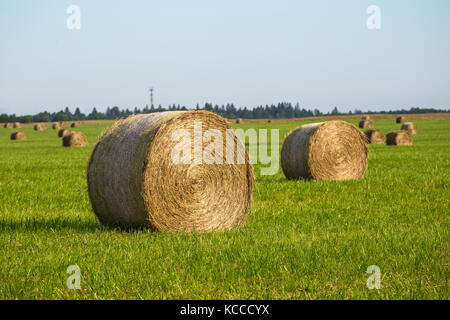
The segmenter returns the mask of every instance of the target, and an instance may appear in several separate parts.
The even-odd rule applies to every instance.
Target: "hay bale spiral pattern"
[[[291,132],[286,138],[283,144],[281,155],[282,168],[284,173],[288,179],[299,178],[311,178],[321,180],[337,180],[358,179],[363,177],[367,169],[368,163],[368,149],[366,143],[365,136],[354,126],[346,122],[337,120],[326,122],[309,124],[300,127]]]
[[[101,137],[93,152],[88,166],[87,175],[89,195],[94,212],[101,222],[108,225],[129,225],[163,231],[222,231],[234,229],[243,224],[251,203],[254,176],[247,152],[232,130],[227,120],[213,113],[205,111],[183,111],[179,112],[164,112],[131,116],[117,123]],[[194,121],[202,121],[203,130],[216,129],[222,132],[224,152],[219,157],[225,159],[225,135],[229,135],[231,139],[241,146],[237,151],[246,161],[242,164],[214,164],[199,163],[181,164],[173,163],[171,155],[174,146],[182,142],[172,140],[172,133],[178,129],[185,129],[193,136]],[[205,149],[206,141],[193,138],[189,146],[192,150],[197,140]]]

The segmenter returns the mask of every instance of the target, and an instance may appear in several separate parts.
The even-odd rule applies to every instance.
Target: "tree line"
[[[364,112],[358,109],[347,112],[340,112],[336,106],[331,112],[323,113],[317,109],[309,109],[301,108],[299,103],[293,104],[286,102],[281,103],[256,107],[252,109],[245,108],[237,108],[232,104],[221,105],[206,103],[202,108],[198,105],[194,108],[197,110],[205,110],[214,112],[226,118],[231,119],[243,118],[244,119],[266,119],[289,118],[297,118],[332,115],[371,114],[409,114],[432,113],[439,113],[450,112],[450,110],[445,110],[430,108],[415,108],[385,111],[370,111]],[[156,112],[189,110],[185,106],[175,105],[169,105],[166,109],[160,105],[157,107],[147,105],[141,109],[136,107],[132,110],[128,109],[121,109],[117,106],[107,108],[105,112],[100,112],[94,107],[90,113],[86,115],[78,108],[72,113],[68,107],[58,112],[50,112],[44,111],[34,115],[17,116],[14,114],[9,115],[5,113],[0,115],[0,123],[13,122],[29,123],[36,122],[82,121],[83,120],[113,120],[123,118],[133,114],[149,113]]]

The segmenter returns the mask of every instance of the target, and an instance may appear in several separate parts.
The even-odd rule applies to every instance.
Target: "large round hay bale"
[[[56,130],[61,128],[60,124],[58,123],[53,123],[52,125],[52,129]]]
[[[367,169],[368,163],[368,149],[366,143],[365,136],[353,125],[343,121],[336,120],[327,122],[309,124],[300,127],[291,132],[284,141],[281,153],[281,160],[283,172],[288,179],[299,178],[311,178],[321,180],[337,180],[358,179],[363,177]]]
[[[21,128],[21,124],[19,122],[15,122],[13,126],[15,128]]]
[[[409,132],[411,134],[417,134],[417,125],[415,123],[409,122],[404,122],[402,125],[401,130],[405,130]]]
[[[370,120],[371,118],[371,116],[369,115],[363,115],[361,119],[362,120]]]
[[[71,125],[72,128],[78,127],[81,125],[77,122],[73,122]]]
[[[368,119],[370,120],[361,120],[359,123],[359,128],[372,128],[373,126],[372,120]]]
[[[34,130],[37,131],[41,131],[47,128],[45,126],[44,124],[37,123],[39,124],[35,124],[34,126]]]
[[[15,132],[11,134],[10,139],[13,140],[26,140],[27,137],[26,136],[24,132],[23,132],[17,131],[19,132]]]
[[[369,129],[365,131],[365,132],[367,143],[374,144],[384,144],[384,135],[381,130],[377,129]]]
[[[386,145],[403,145],[407,146],[412,145],[412,141],[411,136],[408,131],[401,130],[399,131],[395,131],[391,132],[386,135]]]
[[[396,119],[396,123],[402,123],[406,121],[406,118],[403,116],[398,116]]]
[[[65,135],[62,136],[62,146],[67,147],[85,147],[87,143],[87,140],[85,136],[80,132],[70,132],[69,134]]]
[[[58,132],[58,137],[63,137],[70,134],[71,132],[70,130],[66,129],[60,129]]]
[[[175,111],[134,115],[118,122],[105,132],[97,144],[91,156],[87,171],[88,188],[91,204],[96,215],[102,223],[114,226],[136,226],[162,231],[193,231],[198,232],[231,230],[243,224],[250,207],[254,179],[252,166],[245,148],[235,134],[227,120],[213,113],[205,111]],[[211,129],[223,137],[217,144],[225,151],[228,139],[234,146],[234,161],[226,161],[226,152],[215,152],[216,162],[207,164],[201,156],[210,143],[196,135],[200,123],[204,132]],[[174,161],[174,156],[181,147],[187,157],[182,163]],[[186,132],[189,137],[179,140],[178,132]],[[200,159],[195,157],[200,153]]]

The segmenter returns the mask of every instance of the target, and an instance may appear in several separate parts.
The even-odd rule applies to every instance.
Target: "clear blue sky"
[[[280,0],[174,1],[38,0],[0,0],[0,113],[33,114],[44,110],[57,111],[67,106],[89,112],[96,106],[99,111],[115,105],[124,108],[142,107],[149,103],[148,87],[155,87],[155,104],[181,104],[192,108],[197,103],[211,102],[221,104],[232,102],[237,106],[251,107],[283,101],[300,102],[302,107],[329,111],[335,106],[344,111],[358,108],[376,110],[417,107],[450,108],[450,0],[330,0],[292,1]],[[67,30],[67,7],[72,4],[81,7],[81,30]],[[366,8],[373,4],[381,7],[381,30],[368,30]]]

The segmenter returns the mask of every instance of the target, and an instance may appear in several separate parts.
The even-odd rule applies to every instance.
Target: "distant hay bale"
[[[19,132],[15,132],[11,134],[10,139],[13,140],[26,140],[27,137],[26,136],[24,132],[23,132],[17,131]]]
[[[21,124],[19,122],[15,122],[13,126],[15,128],[21,128]]]
[[[300,127],[291,132],[284,141],[281,153],[281,161],[283,172],[288,179],[303,178],[310,178],[320,180],[337,180],[358,179],[363,177],[367,169],[368,163],[368,150],[365,137],[355,126],[343,121],[336,120],[326,122],[309,124]]]
[[[365,132],[367,143],[374,144],[384,144],[384,135],[381,130],[377,129],[369,129],[365,131]]]
[[[61,127],[59,123],[53,123],[52,125],[52,129],[57,130],[55,129],[60,129]]]
[[[71,132],[70,130],[66,129],[60,129],[58,132],[58,137],[63,137],[70,134]]]
[[[271,119],[268,119],[267,122],[270,123],[272,122]]]
[[[77,122],[73,122],[71,125],[72,128],[78,127],[81,125]]]
[[[4,128],[13,128],[13,124],[11,123],[5,123],[4,126]]]
[[[67,147],[85,147],[87,143],[87,140],[85,136],[80,132],[72,132],[67,135],[62,136],[62,146]]]
[[[38,124],[40,123],[34,125],[34,130],[37,131],[41,131],[45,129],[46,128],[44,124]]]
[[[368,119],[370,120],[361,120],[359,123],[359,128],[372,128],[373,126],[372,120]]]
[[[411,134],[417,134],[417,125],[415,123],[409,122],[404,122],[402,125],[401,130],[405,130],[409,132]]]
[[[91,156],[87,171],[89,197],[95,214],[102,223],[113,226],[133,226],[147,228],[157,231],[176,231],[199,232],[232,230],[243,224],[250,207],[254,179],[252,166],[244,146],[237,137],[227,120],[213,113],[205,111],[174,111],[134,115],[118,122],[105,132],[97,144]],[[235,159],[241,158],[241,162],[233,161],[225,162],[226,152],[213,152],[223,164],[215,162],[208,164],[203,161],[195,162],[195,145],[199,143],[204,149],[211,143],[194,137],[194,125],[201,122],[203,132],[213,129],[224,137],[218,145],[226,151],[226,140],[234,141]],[[174,162],[173,153],[179,146],[193,152],[188,152],[187,162],[181,163]],[[189,134],[188,138],[174,141],[173,136],[182,129]]]
[[[362,116],[361,120],[370,120],[371,118],[371,116],[369,115],[365,115],[363,116]]]
[[[395,131],[391,132],[386,135],[386,145],[402,145],[407,146],[412,145],[412,141],[411,136],[408,131],[402,130],[398,131]]]
[[[243,123],[243,119],[242,118],[238,118],[237,120],[236,118],[236,124],[242,124]]]
[[[403,116],[398,116],[396,119],[396,123],[402,123],[406,121],[406,118]]]

